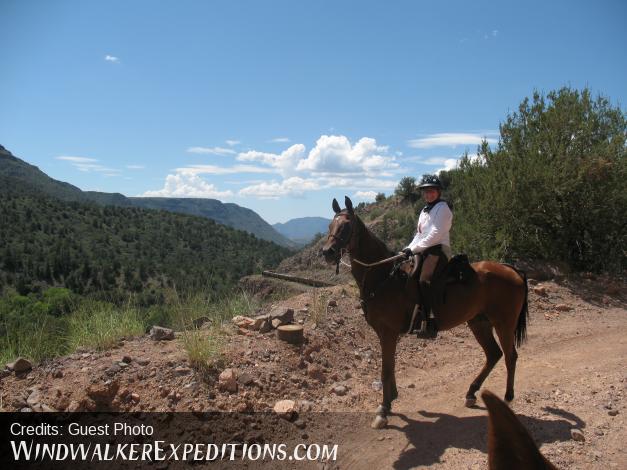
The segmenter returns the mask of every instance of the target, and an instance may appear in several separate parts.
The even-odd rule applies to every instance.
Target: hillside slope
[[[300,218],[292,219],[284,223],[277,223],[272,225],[277,231],[286,237],[295,242],[303,245],[311,241],[316,234],[326,232],[331,219],[320,217],[304,217]]]
[[[234,228],[246,231],[264,240],[271,241],[280,245],[293,248],[295,244],[280,234],[269,224],[253,211],[233,203],[223,203],[217,200],[200,198],[149,198],[127,197],[119,193],[109,193],[93,191],[84,191],[73,185],[53,179],[36,167],[14,156],[6,149],[0,145],[0,182],[6,188],[10,188],[14,194],[25,194],[42,193],[66,201],[85,202],[89,201],[104,205],[113,205],[123,207],[140,207],[150,209],[156,209],[204,217]]]

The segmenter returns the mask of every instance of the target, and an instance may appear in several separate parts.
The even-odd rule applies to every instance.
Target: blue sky
[[[272,224],[301,216],[331,216],[330,199],[350,195],[354,201],[367,200],[377,192],[391,193],[400,178],[451,167],[465,150],[474,151],[480,138],[497,139],[499,123],[535,90],[548,91],[566,85],[604,94],[624,110],[627,99],[627,1],[374,2],[360,1],[62,1],[0,0],[0,144],[53,177],[85,189],[136,195],[210,197],[252,208]]]

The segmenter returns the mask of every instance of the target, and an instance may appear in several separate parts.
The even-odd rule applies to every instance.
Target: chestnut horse
[[[351,200],[346,196],[345,201],[346,208],[342,211],[334,198],[332,205],[335,215],[329,226],[329,234],[321,252],[328,263],[338,263],[343,253],[348,253],[351,263],[351,270],[359,288],[366,321],[375,330],[380,342],[382,353],[382,367],[383,399],[372,426],[381,429],[387,424],[387,416],[391,411],[392,402],[398,395],[395,379],[395,356],[397,343],[401,334],[409,329],[413,310],[418,300],[418,290],[417,281],[411,278],[390,275],[392,264],[386,263],[371,267],[365,266],[395,255],[364,224],[354,212]],[[490,261],[472,263],[474,273],[466,283],[447,284],[444,296],[444,281],[435,280],[431,290],[443,293],[434,297],[432,309],[435,313],[439,330],[447,330],[466,322],[486,355],[485,365],[470,385],[466,395],[466,406],[473,406],[476,402],[475,394],[500,358],[504,355],[507,369],[506,402],[514,399],[514,380],[517,357],[516,349],[526,336],[527,304],[527,277],[510,266]],[[493,327],[500,341],[500,348],[492,333]]]

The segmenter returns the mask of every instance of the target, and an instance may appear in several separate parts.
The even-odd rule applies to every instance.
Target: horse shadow
[[[487,455],[487,441],[488,419],[487,415],[464,417],[458,417],[443,413],[419,411],[420,415],[432,421],[417,420],[400,413],[393,413],[406,424],[399,426],[390,423],[386,428],[397,430],[404,433],[409,443],[393,465],[393,469],[402,470],[409,469],[418,466],[428,466],[439,462],[446,449],[453,448],[470,450],[475,449]],[[586,424],[580,418],[569,412],[557,408],[545,407],[544,411],[560,418],[549,418],[545,419],[516,414],[522,424],[529,430],[537,444],[567,441],[571,439],[570,430],[575,427],[584,428]]]

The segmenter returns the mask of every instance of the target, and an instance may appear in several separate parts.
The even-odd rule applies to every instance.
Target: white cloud
[[[228,174],[251,173],[276,173],[276,171],[271,169],[259,167],[251,165],[238,165],[231,167],[221,167],[213,165],[204,165],[200,164],[198,165],[191,165],[184,167],[177,168],[174,170],[178,173],[197,174],[204,174],[223,175]]]
[[[240,141],[236,140],[226,140],[225,143],[230,146],[235,146],[241,143]]]
[[[131,169],[136,170],[145,169],[145,166],[141,165],[126,165],[127,170],[128,169]]]
[[[305,191],[309,191],[321,189],[319,183],[312,179],[305,179],[298,177],[291,177],[285,179],[280,182],[274,181],[261,183],[243,188],[239,191],[239,195],[244,196],[252,196],[264,199],[276,199],[282,196],[295,196],[302,195]]]
[[[73,156],[57,156],[56,159],[70,162],[70,164],[80,171],[85,172],[97,172],[102,173],[106,176],[119,176],[120,170],[107,167],[99,164],[97,159],[87,157]]]
[[[69,161],[75,163],[84,163],[97,162],[98,160],[93,158],[74,156],[57,156],[59,157],[54,157],[59,160]]]
[[[480,134],[470,133],[436,133],[423,138],[408,140],[408,146],[414,148],[428,148],[441,146],[450,147],[455,147],[459,145],[467,146],[470,145],[480,145],[484,137],[490,145],[498,141],[494,138],[485,136]],[[495,133],[489,133],[486,135],[492,135]]]
[[[305,153],[305,146],[302,144],[296,144],[291,146],[280,154],[269,153],[265,152],[251,151],[240,153],[237,158],[238,161],[257,161],[275,168],[283,174],[287,175],[293,172],[295,167],[298,165]]]
[[[146,197],[183,197],[206,198],[227,198],[233,195],[232,191],[219,191],[213,184],[209,184],[197,175],[192,173],[179,173],[175,174],[169,174],[166,178],[164,189],[152,191],[147,191],[140,196]]]
[[[237,154],[234,150],[226,148],[220,147],[191,147],[187,149],[187,153],[204,154],[223,155],[228,155]]]
[[[497,30],[492,30],[492,33],[491,33],[493,37],[496,37],[498,35],[499,31]]]
[[[354,198],[358,200],[369,201],[374,201],[377,194],[377,192],[375,191],[358,191],[354,194]]]
[[[280,137],[272,139],[268,142],[275,143],[289,143],[290,141],[290,139],[286,137]]]
[[[296,169],[300,171],[309,171],[320,174],[355,174],[364,173],[369,175],[379,173],[383,170],[397,168],[399,164],[395,163],[395,157],[386,155],[388,146],[378,146],[374,138],[363,137],[352,146],[348,138],[344,136],[329,135],[322,135],[318,140],[315,147],[310,151],[307,158],[298,162]]]
[[[108,55],[105,55],[104,60],[110,62],[115,63],[119,63],[119,58],[115,56],[110,55],[106,54]]]

